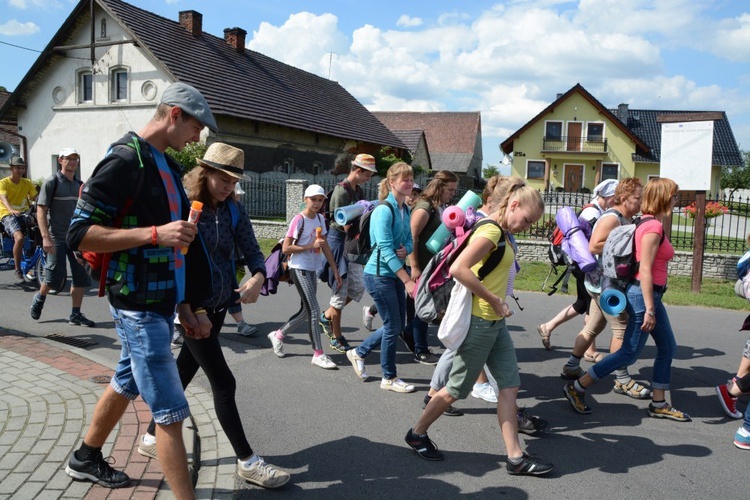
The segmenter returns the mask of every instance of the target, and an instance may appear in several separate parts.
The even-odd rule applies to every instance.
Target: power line
[[[0,40],[0,44],[7,45],[16,48],[20,49],[34,52],[38,53],[42,53],[42,51],[30,48],[17,45],[13,44]]]

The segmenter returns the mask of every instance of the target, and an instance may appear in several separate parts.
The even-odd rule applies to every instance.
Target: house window
[[[128,98],[128,74],[126,69],[116,69],[111,72],[112,78],[112,101],[126,101]]]
[[[106,19],[102,17],[100,25],[100,38],[106,38],[107,36],[107,26]]]
[[[79,89],[78,94],[80,103],[89,103],[93,102],[93,74],[89,71],[83,71],[79,73]]]
[[[283,171],[290,175],[294,173],[294,160],[290,158],[288,158],[284,160],[283,167]]]
[[[604,124],[599,122],[600,123],[589,123],[587,126],[587,141],[594,141],[599,142],[603,141],[603,134]]]
[[[543,161],[529,160],[527,163],[527,168],[526,179],[543,179],[545,172],[545,162]]]
[[[323,166],[322,162],[315,161],[317,162],[313,162],[313,175],[317,175],[321,174],[323,170]]]
[[[619,169],[619,164],[615,163],[602,163],[601,172],[601,179],[602,181],[610,179],[618,179]]]
[[[545,136],[547,140],[562,140],[562,129],[563,125],[562,122],[548,121],[545,125]]]

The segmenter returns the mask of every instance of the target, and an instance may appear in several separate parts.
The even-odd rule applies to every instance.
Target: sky
[[[740,149],[750,149],[750,2],[733,0],[522,0],[488,1],[408,0],[404,1],[288,0],[129,0],[132,4],[176,21],[180,10],[195,10],[203,14],[203,30],[222,38],[224,28],[239,27],[247,30],[247,47],[296,67],[338,82],[371,111],[481,111],[484,165],[501,165],[500,144],[553,101],[558,93],[564,93],[578,82],[609,109],[626,102],[633,109],[726,111]],[[69,0],[0,0],[0,84],[12,92],[77,3]]]

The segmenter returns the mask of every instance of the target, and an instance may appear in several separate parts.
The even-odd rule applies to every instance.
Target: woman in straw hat
[[[267,463],[253,451],[246,438],[235,400],[236,381],[224,358],[218,336],[229,308],[234,302],[232,295],[235,290],[241,294],[241,303],[255,303],[265,278],[264,258],[256,239],[252,226],[243,206],[236,202],[235,188],[239,180],[244,178],[244,152],[240,149],[218,142],[211,145],[196,167],[185,176],[184,183],[191,201],[203,202],[203,211],[198,222],[199,235],[208,251],[212,269],[212,297],[199,309],[195,310],[196,315],[205,315],[212,324],[210,337],[203,339],[193,339],[187,336],[176,360],[183,388],[187,386],[201,367],[211,384],[217,416],[238,458],[237,473],[243,479],[266,488],[277,488],[289,482],[290,474]],[[235,279],[234,254],[235,245],[240,249],[252,274],[251,278],[238,288]],[[138,453],[156,459],[153,419],[146,434],[139,442]]]

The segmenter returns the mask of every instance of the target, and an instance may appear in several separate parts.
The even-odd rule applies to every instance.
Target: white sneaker
[[[256,327],[248,324],[244,321],[240,321],[237,325],[237,333],[238,335],[247,337],[255,335],[258,331]]]
[[[365,381],[368,377],[365,367],[364,358],[362,358],[356,353],[356,349],[351,349],[346,351],[346,355],[353,367],[355,372],[361,381]]]
[[[497,397],[494,391],[489,382],[482,384],[475,384],[471,393],[472,397],[478,398],[491,403],[497,403],[498,401]]]
[[[281,333],[281,330],[277,330],[268,334],[268,337],[271,342],[273,349],[274,354],[280,358],[286,357],[283,349],[283,341],[277,338],[277,333]]]
[[[137,450],[140,455],[153,459],[157,459],[156,443],[155,442],[151,444],[146,444],[144,440],[146,436],[145,433],[139,440],[138,450]]]
[[[374,317],[370,312],[370,306],[364,306],[363,308],[362,319],[364,327],[369,331],[374,331],[373,325],[373,321]]]
[[[290,479],[289,473],[267,463],[259,456],[259,460],[247,467],[239,460],[237,466],[237,475],[247,481],[268,489],[273,489],[278,488],[286,484]]]
[[[398,378],[395,378],[390,380],[386,379],[381,380],[380,388],[384,390],[394,391],[400,393],[409,393],[414,392],[415,388],[414,385],[408,384]]]
[[[311,364],[320,367],[324,369],[332,370],[337,369],[337,365],[332,361],[330,357],[325,354],[318,356],[313,356],[312,359]]]

